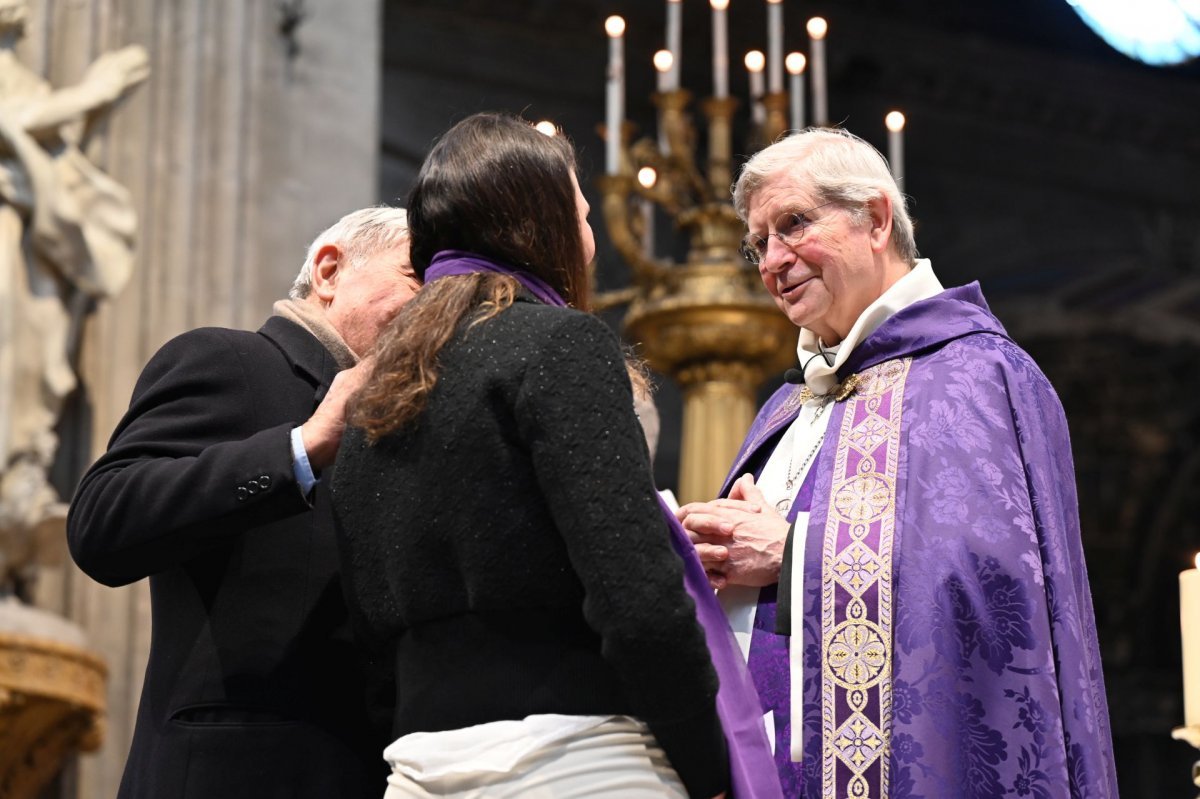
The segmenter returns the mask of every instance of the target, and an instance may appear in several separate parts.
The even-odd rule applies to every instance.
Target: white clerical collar
[[[913,269],[898,280],[862,312],[844,339],[836,346],[821,348],[818,336],[807,329],[801,328],[797,350],[800,363],[805,367],[805,383],[816,395],[827,394],[837,383],[836,371],[847,359],[857,344],[864,340],[892,315],[913,303],[935,296],[945,290],[934,273],[929,259],[918,259]],[[830,364],[822,354],[833,356]]]

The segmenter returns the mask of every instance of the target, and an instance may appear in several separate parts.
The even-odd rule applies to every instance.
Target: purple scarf
[[[727,741],[731,780],[730,799],[782,799],[782,794],[764,727],[760,702],[737,643],[688,537],[672,512],[659,497],[660,508],[670,531],[672,546],[683,562],[685,587],[695,603],[697,618],[704,630],[714,666],[719,678],[717,708]],[[486,257],[458,250],[443,250],[435,255],[425,273],[426,284],[443,277],[486,272],[507,275],[514,278],[539,300],[549,305],[566,307],[566,303],[556,291],[539,278]]]
[[[567,307],[567,304],[555,290],[541,279],[531,273],[519,270],[487,257],[460,250],[442,250],[435,255],[425,271],[424,282],[428,283],[443,277],[467,275],[478,273],[493,273],[507,275],[514,278],[541,302],[552,306]]]

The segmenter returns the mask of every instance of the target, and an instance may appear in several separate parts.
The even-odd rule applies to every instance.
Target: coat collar
[[[331,354],[313,335],[297,324],[279,316],[270,316],[257,332],[278,347],[292,367],[293,371],[314,385],[317,390],[317,403],[323,397],[339,370],[339,366]]]

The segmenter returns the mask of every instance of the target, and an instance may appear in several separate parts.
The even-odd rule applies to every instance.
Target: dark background
[[[831,118],[887,151],[883,116],[894,107],[906,112],[905,186],[917,224],[917,243],[946,286],[979,280],[996,314],[1045,371],[1062,398],[1072,432],[1084,538],[1096,607],[1122,794],[1128,797],[1191,797],[1189,770],[1198,753],[1169,735],[1183,721],[1177,575],[1200,545],[1200,407],[1196,403],[1200,344],[1200,65],[1148,68],[1110,49],[1063,0],[826,0],[785,0],[785,49],[807,50],[804,20],[819,13],[830,22],[827,50]],[[627,110],[644,135],[654,133],[652,52],[663,46],[665,4],[657,0],[389,0],[385,5],[380,200],[402,201],[429,145],[448,125],[477,110],[506,110],[555,121],[575,141],[582,159],[585,192],[595,209],[599,199],[591,181],[603,168],[603,146],[595,130],[604,115],[605,17],[616,12],[626,17]],[[710,9],[704,0],[684,0],[683,86],[702,96],[711,91]],[[745,50],[765,47],[766,5],[760,0],[733,0],[730,9],[730,91],[746,100]],[[664,430],[655,471],[662,487],[674,485],[678,469],[679,396],[665,380],[658,395]],[[628,272],[607,241],[599,213],[593,211],[600,288],[626,286]],[[735,153],[747,155],[748,114],[744,101],[735,128]],[[668,246],[670,230],[659,229],[660,249]],[[619,328],[620,311],[608,315]]]

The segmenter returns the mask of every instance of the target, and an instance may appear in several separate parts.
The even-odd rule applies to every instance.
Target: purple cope
[[[875,799],[954,797],[1117,797],[1117,786],[1094,616],[1084,561],[1068,430],[1060,402],[1044,375],[991,314],[976,283],[918,302],[896,313],[855,348],[837,377],[860,376],[857,391],[831,409],[829,433],[806,482],[812,492],[805,546],[803,589],[791,618],[803,625],[804,669],[801,763],[790,760],[788,637],[775,634],[776,585],[762,590],[751,643],[750,669],[766,709],[775,710],[776,762],[788,797],[869,796]],[[721,493],[745,472],[758,473],[799,409],[799,386],[783,385],[760,410]]]

